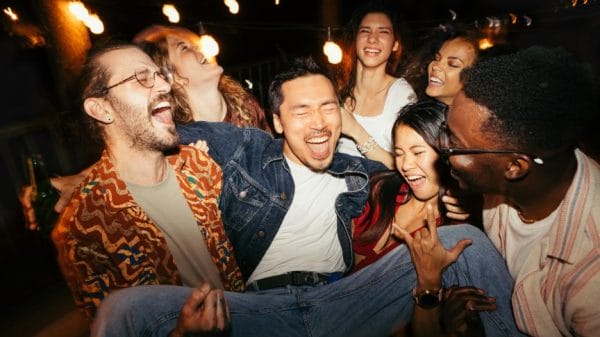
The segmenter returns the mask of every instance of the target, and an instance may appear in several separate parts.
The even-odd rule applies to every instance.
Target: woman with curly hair
[[[253,126],[270,132],[271,130],[264,111],[255,98],[242,87],[239,82],[230,77],[223,74],[223,68],[212,59],[207,58],[198,48],[200,37],[191,31],[183,27],[154,25],[137,34],[134,38],[134,42],[150,55],[158,65],[171,71],[174,75],[173,89],[177,107],[174,117],[176,122],[185,124],[194,121],[221,121],[228,122],[240,127]]]

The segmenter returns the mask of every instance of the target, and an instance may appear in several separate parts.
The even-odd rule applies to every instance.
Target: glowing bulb
[[[100,34],[104,32],[104,27],[103,23],[99,17],[95,14],[89,16],[87,20],[85,22],[86,25],[90,30],[93,34]]]
[[[84,4],[78,1],[73,1],[69,3],[68,7],[71,12],[78,20],[83,21],[87,20],[90,14]]]
[[[512,24],[516,24],[517,22],[517,16],[515,14],[511,13],[509,13],[510,19],[511,17],[511,22]]]
[[[246,79],[245,78],[245,83],[246,83],[248,88],[251,89],[253,88],[253,84],[250,80]]]
[[[482,50],[484,50],[493,47],[494,45],[488,38],[484,38],[479,40],[479,49]]]
[[[342,58],[342,51],[341,49],[335,42],[331,41],[326,41],[323,47],[323,51],[324,53],[327,57],[329,62],[333,64],[337,64],[341,62]]]
[[[225,5],[229,8],[230,13],[235,14],[239,13],[239,3],[235,0],[226,0],[224,1]]]
[[[173,23],[177,23],[180,21],[180,17],[179,13],[173,4],[164,4],[162,8],[162,13],[168,18],[169,22]]]
[[[218,55],[219,51],[219,46],[215,39],[212,36],[208,35],[202,35],[200,38],[199,42],[200,50],[204,55],[206,58],[210,58],[215,56]]]
[[[18,20],[18,17],[16,13],[14,13],[10,7],[8,7],[3,10],[4,12],[11,20],[16,21]]]
[[[279,0],[275,0],[275,5],[279,5],[280,3],[280,1]]]

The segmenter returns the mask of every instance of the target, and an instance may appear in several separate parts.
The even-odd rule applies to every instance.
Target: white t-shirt
[[[550,215],[543,219],[530,224],[524,223],[520,218],[516,209],[510,206],[509,213],[509,221],[507,222],[506,239],[506,260],[509,271],[515,280],[535,244],[550,230],[552,224],[557,216],[559,207],[556,208]]]
[[[392,84],[388,90],[382,113],[375,116],[362,116],[355,113],[354,116],[356,120],[377,143],[381,147],[387,151],[392,152],[393,146],[391,139],[392,128],[400,110],[406,105],[416,101],[416,96],[412,88],[405,79],[399,78]],[[342,135],[338,143],[337,151],[357,156],[364,157],[356,148],[356,144],[352,139]]]
[[[343,254],[337,233],[337,218],[335,210],[335,201],[339,194],[347,191],[347,187],[344,179],[327,173],[315,173],[303,165],[299,165],[286,158],[295,186],[294,196],[289,209],[279,229],[261,261],[248,280],[248,284],[258,280],[292,271],[304,271],[324,273],[343,272],[346,268],[343,258]]]

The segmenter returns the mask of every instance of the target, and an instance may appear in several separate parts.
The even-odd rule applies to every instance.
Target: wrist
[[[438,289],[442,288],[441,275],[435,275],[435,276],[424,278],[418,277],[416,287],[417,291],[428,289]]]
[[[356,145],[357,150],[363,155],[364,155],[369,152],[375,148],[377,144],[375,140],[372,136],[369,136],[366,142],[361,143],[357,142]]]
[[[419,290],[416,288],[414,288],[412,293],[413,299],[416,305],[424,309],[432,309],[437,307],[442,303],[444,288],[436,288]]]

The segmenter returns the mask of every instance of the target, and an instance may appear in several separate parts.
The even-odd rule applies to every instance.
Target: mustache
[[[332,135],[332,131],[328,129],[323,129],[325,130],[311,131],[311,132],[307,137],[306,135],[305,140],[308,140],[315,137],[319,137],[326,136],[330,137]]]
[[[172,108],[174,107],[174,103],[175,103],[173,95],[170,93],[162,93],[150,101],[148,105],[148,110],[152,112],[152,107],[156,105],[158,103],[164,101],[168,101]]]

